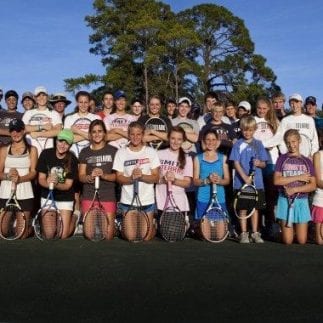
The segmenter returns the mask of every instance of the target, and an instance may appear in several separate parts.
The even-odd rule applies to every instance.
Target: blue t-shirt
[[[239,161],[242,168],[246,174],[250,174],[253,169],[253,160],[258,159],[266,162],[268,159],[268,154],[261,141],[256,139],[252,139],[250,143],[246,142],[244,138],[237,141],[233,146],[230,156],[230,161]],[[255,167],[255,173],[254,177],[255,185],[257,189],[264,189],[264,186],[262,173],[262,169],[258,167]],[[238,173],[239,172],[235,172],[233,183],[233,189],[240,189],[245,183],[244,181]]]
[[[196,155],[199,161],[200,169],[200,178],[203,180],[208,177],[212,173],[216,173],[223,178],[223,159],[224,155],[218,152],[218,159],[211,162],[204,160],[204,153]],[[210,199],[212,193],[212,189],[211,185],[202,186],[198,187],[197,200],[201,202],[208,203]],[[217,197],[220,204],[225,204],[225,195],[224,186],[220,185],[217,185]]]

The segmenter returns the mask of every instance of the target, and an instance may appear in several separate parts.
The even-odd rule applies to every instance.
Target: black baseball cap
[[[16,98],[17,101],[19,97],[19,96],[17,92],[13,90],[10,90],[6,92],[5,95],[5,100],[6,100],[10,97],[12,96]]]
[[[305,100],[305,105],[307,104],[311,104],[316,105],[316,98],[313,96],[308,96]]]
[[[19,132],[25,129],[25,126],[24,122],[20,119],[12,119],[9,124],[9,132],[15,131]]]

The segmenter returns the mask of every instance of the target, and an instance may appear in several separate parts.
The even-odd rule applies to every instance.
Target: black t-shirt
[[[87,164],[86,171],[87,176],[91,173],[94,168],[101,168],[104,173],[112,173],[112,168],[115,155],[118,149],[108,144],[106,144],[105,147],[99,150],[93,150],[89,147],[83,148],[79,156],[79,160],[80,164]],[[100,199],[103,201],[116,201],[115,192],[115,182],[101,180],[99,189],[100,195]],[[93,198],[95,188],[93,183],[84,183],[83,188],[82,199],[88,200]]]
[[[58,177],[60,183],[64,183],[66,179],[71,179],[76,180],[78,177],[78,161],[74,154],[70,152],[68,153],[71,159],[70,166],[70,170],[64,169],[65,165],[65,159],[58,159],[56,155],[56,148],[50,148],[42,151],[39,157],[36,169],[37,171],[42,173],[49,174],[54,171]],[[74,201],[74,190],[73,185],[70,189],[66,191],[62,191],[57,189],[54,190],[54,196],[56,201]],[[41,197],[46,198],[48,194],[48,189],[41,186]]]

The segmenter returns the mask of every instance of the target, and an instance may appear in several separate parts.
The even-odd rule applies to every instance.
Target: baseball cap
[[[21,103],[23,102],[25,98],[29,98],[35,102],[33,93],[29,91],[23,93]]]
[[[58,141],[59,140],[63,140],[65,141],[70,145],[72,144],[74,140],[74,136],[72,131],[69,129],[64,129],[62,130],[61,130],[57,136]]]
[[[19,132],[25,129],[25,125],[23,121],[20,119],[12,119],[9,123],[9,132],[15,131]]]
[[[19,97],[17,92],[13,90],[10,90],[6,92],[5,95],[5,100],[6,100],[10,97],[12,96],[16,98],[17,101]]]
[[[311,104],[316,105],[316,98],[313,96],[308,96],[305,100],[305,105],[310,103]]]
[[[187,97],[182,97],[180,98],[179,99],[178,104],[180,104],[184,102],[188,103],[189,107],[190,106],[192,105],[191,100]]]
[[[249,102],[247,101],[242,101],[238,104],[238,108],[242,107],[243,108],[247,111],[251,111],[251,106]]]
[[[37,96],[42,93],[46,94],[47,96],[48,94],[47,89],[43,86],[39,86],[35,88],[34,95]]]
[[[298,101],[303,102],[303,99],[301,95],[297,93],[295,93],[289,96],[289,101],[294,100]]]
[[[114,94],[114,99],[119,99],[123,97],[124,98],[126,98],[125,92],[121,90],[117,90]]]

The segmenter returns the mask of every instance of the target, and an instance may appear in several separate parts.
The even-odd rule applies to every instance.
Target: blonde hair
[[[261,97],[257,99],[256,104],[256,109],[260,103],[262,103],[266,104],[269,108],[269,109],[266,114],[265,119],[268,123],[272,129],[274,134],[276,133],[279,125],[279,122],[275,112],[273,108],[272,101],[265,97]]]
[[[223,112],[225,112],[225,107],[224,103],[218,101],[216,102],[212,105],[212,107],[210,111],[213,112],[211,113],[215,112],[216,108],[222,107],[223,108]]]
[[[284,134],[284,140],[285,144],[286,142],[288,138],[288,137],[292,136],[296,136],[299,141],[301,140],[301,137],[299,131],[296,129],[291,129],[287,130]]]
[[[257,127],[255,118],[252,116],[249,115],[242,117],[240,121],[240,127],[242,130],[247,129],[253,128],[256,129],[256,127]]]

